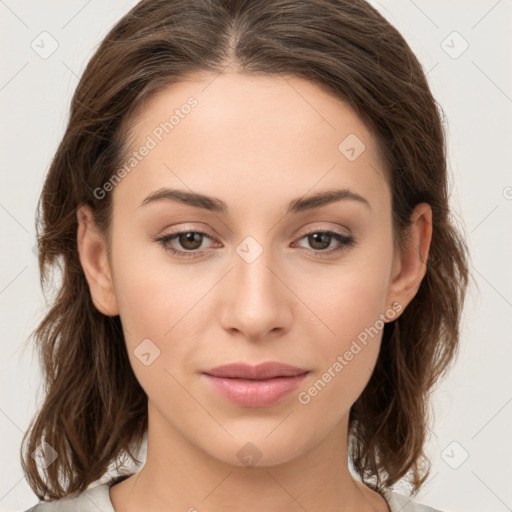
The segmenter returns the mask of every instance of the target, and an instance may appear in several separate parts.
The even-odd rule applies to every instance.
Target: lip
[[[203,372],[203,376],[212,385],[213,389],[226,398],[238,405],[246,407],[264,407],[272,405],[278,402],[297,388],[309,372],[305,369],[276,362],[269,362],[254,366],[243,363],[238,363],[223,365]]]
[[[202,373],[217,377],[248,379],[268,379],[276,377],[286,377],[295,376],[306,372],[309,370],[301,368],[277,362],[270,361],[256,365],[251,365],[244,363],[234,363],[218,366]]]

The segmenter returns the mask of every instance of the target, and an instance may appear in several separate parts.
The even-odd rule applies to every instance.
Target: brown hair
[[[59,264],[63,276],[48,313],[34,332],[44,374],[44,402],[23,438],[21,450],[22,466],[31,487],[40,499],[53,500],[83,489],[106,474],[110,464],[124,454],[138,462],[130,447],[141,446],[147,427],[147,399],[130,366],[119,317],[105,317],[94,307],[77,252],[77,207],[84,203],[92,206],[97,224],[109,238],[111,194],[100,200],[93,193],[113,176],[128,150],[130,126],[144,101],[169,85],[201,71],[219,73],[228,65],[243,74],[290,75],[304,78],[324,88],[346,103],[361,117],[377,141],[392,192],[393,234],[396,247],[403,247],[411,212],[419,202],[427,202],[433,210],[433,233],[426,273],[418,292],[400,317],[385,325],[379,357],[372,378],[350,411],[350,455],[355,469],[372,489],[382,489],[407,476],[416,494],[430,472],[424,450],[429,420],[428,397],[437,379],[444,374],[457,353],[460,320],[469,273],[467,245],[450,218],[445,140],[439,106],[433,97],[421,65],[400,33],[376,10],[363,0],[142,0],[113,27],[90,60],[72,98],[68,126],[48,171],[38,206],[37,230],[42,288],[49,285],[49,270]],[[32,454],[45,441],[59,454],[41,475]]]

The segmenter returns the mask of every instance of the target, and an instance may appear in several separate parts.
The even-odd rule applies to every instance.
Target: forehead
[[[222,197],[232,189],[238,192],[249,187],[252,194],[274,194],[277,199],[290,190],[290,196],[304,195],[311,189],[333,186],[346,186],[360,193],[376,186],[383,188],[384,173],[374,138],[363,122],[345,103],[317,85],[297,77],[281,75],[249,76],[231,72],[217,74],[197,74],[170,86],[149,98],[140,108],[131,128],[129,153],[140,153],[129,174],[116,188],[115,195],[123,188],[130,189],[130,195],[140,203],[143,195],[163,186],[178,186]]]

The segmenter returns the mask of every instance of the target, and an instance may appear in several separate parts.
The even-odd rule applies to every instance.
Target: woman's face
[[[150,425],[187,441],[215,459],[241,466],[251,459],[263,466],[285,462],[316,446],[334,430],[345,434],[349,410],[368,382],[379,354],[384,315],[395,319],[409,298],[394,280],[402,266],[392,247],[391,194],[374,141],[362,121],[343,103],[311,83],[295,77],[249,77],[227,72],[173,85],[146,103],[134,127],[127,164],[113,188],[113,216],[110,264],[114,299],[102,306],[107,313],[120,314],[131,364],[136,376],[149,398]],[[204,372],[228,363],[255,365],[270,361],[292,365],[308,372],[304,376],[253,382],[207,377]],[[321,194],[346,190],[331,200],[321,200]]]

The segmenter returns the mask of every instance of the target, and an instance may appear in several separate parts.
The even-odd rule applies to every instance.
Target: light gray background
[[[465,231],[472,254],[472,269],[480,289],[471,288],[464,314],[461,353],[448,378],[440,384],[433,397],[436,415],[427,451],[434,465],[429,479],[417,500],[449,512],[512,511],[511,467],[512,385],[511,365],[512,297],[512,172],[512,75],[511,54],[512,0],[487,0],[469,1],[383,0],[371,2],[404,36],[426,69],[434,95],[446,112],[453,209],[460,226]],[[0,198],[1,257],[0,290],[2,351],[1,364],[2,393],[0,403],[1,452],[0,507],[3,511],[24,510],[38,501],[23,477],[18,457],[20,439],[42,395],[38,360],[20,347],[42,317],[46,306],[40,289],[36,256],[33,250],[35,209],[45,174],[65,127],[71,95],[89,57],[110,28],[136,2],[88,0],[31,2],[27,1],[0,0],[0,34],[3,59],[0,75],[2,182]],[[30,45],[50,50],[53,38],[59,47],[44,59]],[[458,56],[467,41],[469,48]]]

